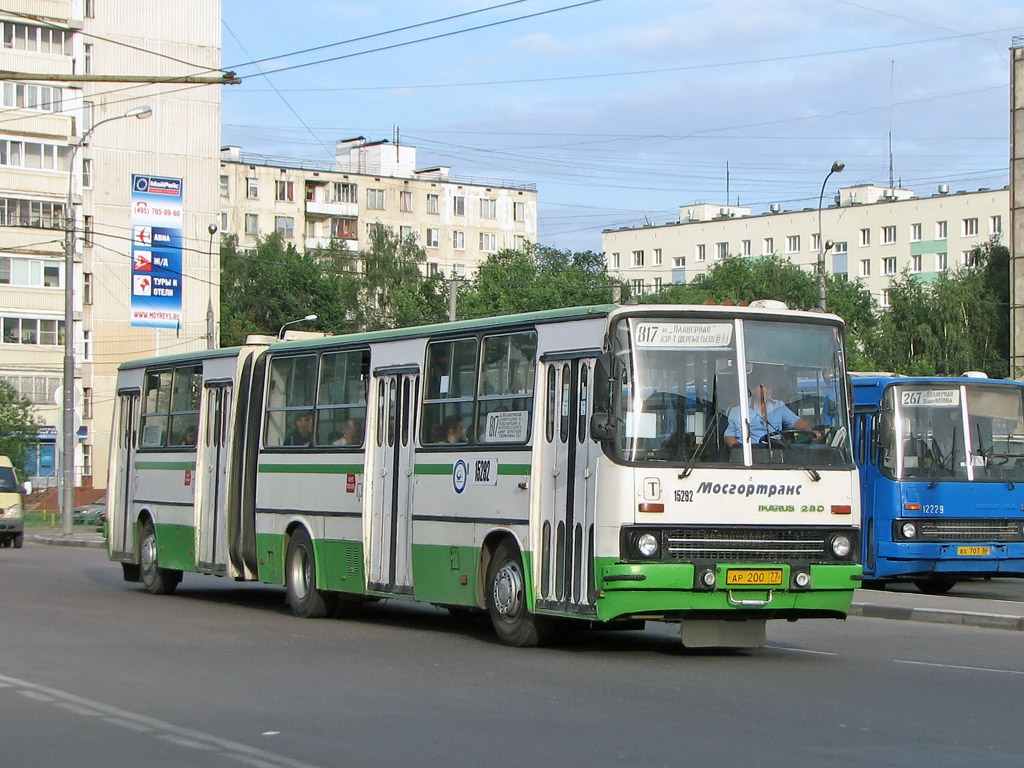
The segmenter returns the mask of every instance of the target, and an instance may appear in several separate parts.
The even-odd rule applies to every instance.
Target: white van
[[[23,545],[23,533],[24,529],[22,495],[31,493],[31,485],[28,481],[19,487],[12,463],[7,456],[0,455],[0,546],[5,547],[13,546],[20,549]]]

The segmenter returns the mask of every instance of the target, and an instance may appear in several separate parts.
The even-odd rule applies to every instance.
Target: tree
[[[584,305],[607,303],[623,291],[623,285],[608,275],[603,255],[592,251],[574,252],[528,243],[523,250],[506,249],[490,256],[481,264],[472,280],[459,291],[458,314],[459,318],[473,318]]]
[[[34,414],[34,408],[27,398],[19,396],[15,388],[5,381],[0,381],[0,455],[5,455],[9,457],[14,467],[19,471],[25,466],[29,450],[36,441],[38,429],[42,422]]]
[[[402,239],[390,228],[379,225],[370,228],[370,249],[358,253],[363,273],[355,280],[355,303],[352,309],[352,318],[356,327],[367,330],[402,327],[442,321],[447,318],[447,291],[444,279],[441,275],[424,277],[420,269],[426,260],[425,251],[415,242],[415,235]]]
[[[748,303],[760,299],[773,299],[785,302],[790,308],[808,310],[817,306],[818,293],[814,277],[791,262],[778,256],[766,256],[754,258],[725,258],[707,272],[697,276],[692,283],[684,285],[672,285],[657,294],[642,299],[646,303],[684,303],[693,304],[730,302],[735,304]]]
[[[291,243],[286,246],[279,233],[275,232],[258,241],[253,252],[238,251],[236,237],[225,237],[221,251],[221,343],[226,346],[241,344],[250,333],[276,335],[283,324],[311,313],[317,313],[316,328],[338,334],[352,327],[351,313],[357,304],[355,277],[356,255],[347,250],[342,241],[333,241],[329,248],[298,253]]]

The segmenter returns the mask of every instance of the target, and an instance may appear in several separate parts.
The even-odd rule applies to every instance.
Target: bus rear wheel
[[[146,590],[152,594],[172,594],[182,578],[182,571],[163,568],[158,565],[158,550],[154,528],[152,522],[148,520],[143,525],[140,539],[139,554],[140,558],[139,569],[141,580]]]
[[[295,616],[302,618],[321,618],[331,613],[335,606],[335,595],[316,588],[316,570],[314,553],[311,539],[304,528],[297,528],[292,535],[287,549],[285,570],[287,602]]]
[[[947,576],[932,576],[925,578],[912,580],[914,584],[922,593],[933,595],[939,595],[947,593],[956,585],[957,581],[955,578]]]
[[[486,584],[486,598],[488,610],[497,636],[505,644],[518,647],[529,647],[544,643],[550,637],[554,622],[549,617],[542,617],[529,613],[527,607],[524,570],[521,557],[516,547],[506,540],[499,545],[488,566]]]

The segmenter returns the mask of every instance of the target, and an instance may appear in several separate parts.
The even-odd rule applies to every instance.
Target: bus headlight
[[[17,503],[8,508],[9,509],[4,510],[0,507],[0,511],[3,511],[7,517],[21,517],[22,513],[22,507],[20,503]]]
[[[844,534],[837,534],[830,540],[830,546],[833,554],[836,558],[843,559],[847,558],[852,550],[852,546],[850,538]]]
[[[917,529],[917,524],[914,522],[903,522],[900,528],[902,536],[906,539],[912,539],[916,538],[918,532]]]
[[[658,540],[653,534],[648,532],[639,536],[636,541],[636,546],[640,555],[647,558],[654,556],[658,550]]]

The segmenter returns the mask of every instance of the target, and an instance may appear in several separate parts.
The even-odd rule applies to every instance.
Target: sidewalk
[[[106,549],[106,541],[101,532],[82,526],[77,526],[71,535],[65,535],[62,529],[58,528],[32,527],[26,528],[24,532],[25,541],[33,542],[51,545],[84,547]]]
[[[949,596],[939,596],[905,592],[860,589],[855,592],[850,616],[914,621],[1024,631],[1024,603],[1002,600]]]

